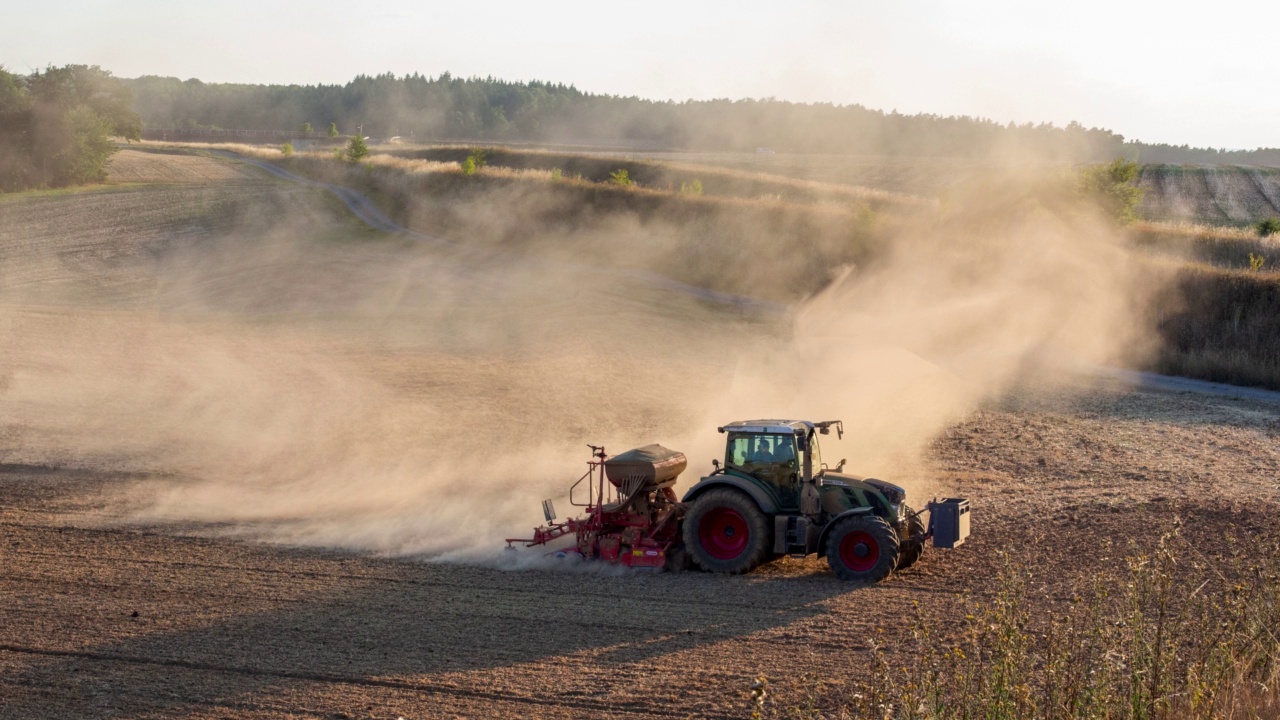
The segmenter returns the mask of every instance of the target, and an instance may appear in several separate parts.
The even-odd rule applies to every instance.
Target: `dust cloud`
[[[653,441],[684,450],[691,458],[686,487],[720,455],[716,425],[753,416],[845,420],[845,439],[823,438],[825,460],[849,459],[846,470],[901,482],[914,496],[946,490],[931,479],[925,449],[942,429],[1019,382],[1050,382],[1064,362],[1108,363],[1142,353],[1147,336],[1140,312],[1146,293],[1120,236],[1085,212],[1030,197],[1020,179],[976,189],[905,224],[879,258],[843,272],[825,289],[781,313],[714,303],[636,274],[596,271],[582,264],[417,245],[397,239],[331,237],[333,220],[294,222],[256,215],[193,241],[161,243],[114,257],[66,261],[58,243],[84,243],[74,228],[55,242],[29,242],[36,225],[10,224],[4,240],[0,325],[7,356],[0,368],[2,462],[86,468],[105,477],[92,522],[166,525],[186,531],[449,560],[482,561],[496,557],[505,536],[522,536],[540,520],[539,500],[551,496],[566,515],[565,490],[585,469],[588,441],[617,452]],[[654,223],[632,225],[635,243],[660,248],[675,231]],[[763,233],[740,239],[747,247],[772,241]]]

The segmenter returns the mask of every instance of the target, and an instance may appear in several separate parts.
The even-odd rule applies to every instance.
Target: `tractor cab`
[[[841,421],[819,422],[788,420],[754,420],[730,423],[718,429],[727,436],[723,472],[755,479],[777,502],[778,509],[802,511],[802,499],[811,498],[816,502],[805,514],[816,513],[817,481],[825,471],[817,434],[827,434],[834,425],[842,436],[843,430]],[[805,492],[806,487],[813,488],[814,492]]]

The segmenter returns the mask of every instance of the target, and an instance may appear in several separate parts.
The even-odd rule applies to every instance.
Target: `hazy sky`
[[[1280,145],[1278,58],[1271,32],[1280,25],[1280,4],[1221,0],[1212,3],[976,0],[724,2],[707,0],[620,2],[384,0],[380,2],[229,0],[194,2],[174,0],[6,0],[0,28],[0,66],[21,73],[50,64],[98,64],[124,78],[148,74],[255,83],[343,83],[359,73],[442,73],[561,81],[589,91],[664,99],[766,97],[811,102],[857,103],[889,111],[976,115],[1003,121],[1047,121],[1102,126],[1143,141],[1234,148]]]

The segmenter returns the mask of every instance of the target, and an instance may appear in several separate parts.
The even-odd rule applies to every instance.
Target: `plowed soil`
[[[1262,401],[1144,390],[1113,383],[1053,391],[1018,389],[947,430],[929,449],[924,468],[942,489],[971,498],[974,536],[956,551],[928,550],[918,565],[877,586],[855,587],[835,581],[819,559],[782,560],[744,577],[585,571],[580,568],[505,570],[496,561],[440,562],[422,554],[357,551],[314,540],[259,542],[202,522],[145,522],[113,500],[119,491],[154,479],[185,483],[156,462],[166,447],[131,456],[105,438],[130,432],[131,415],[104,417],[97,444],[49,418],[19,389],[57,360],[21,345],[39,341],[46,352],[58,333],[99,317],[163,316],[190,299],[147,274],[171,261],[173,247],[216,241],[224,231],[256,227],[261,208],[286,207],[319,226],[341,224],[334,210],[309,191],[251,178],[198,189],[171,186],[0,201],[4,359],[0,364],[0,718],[232,718],[745,717],[750,680],[767,675],[781,697],[797,690],[805,673],[819,673],[839,687],[868,677],[872,645],[903,653],[916,612],[942,620],[964,614],[964,602],[993,594],[1006,556],[1032,568],[1031,593],[1043,612],[1097,578],[1121,577],[1126,555],[1148,551],[1175,530],[1183,553],[1213,563],[1247,545],[1280,540],[1280,405]],[[541,398],[533,380],[521,385],[522,362],[496,357],[469,374],[467,362],[442,368],[444,354],[467,350],[466,327],[459,325],[446,350],[383,342],[328,348],[416,401],[433,398],[440,384],[465,386],[467,398],[502,392],[508,366],[518,394]],[[337,290],[300,319],[287,304],[270,306],[268,291],[230,303],[214,278],[199,293],[203,324],[268,305],[270,310],[241,341],[272,337],[284,348],[298,340],[280,327],[319,322],[316,311],[371,301]],[[280,274],[299,282],[351,264],[346,248],[314,266],[280,265],[252,282],[258,288]],[[686,370],[675,361],[662,371],[618,364],[603,385],[677,378]],[[512,438],[546,439],[542,428],[509,428]],[[621,430],[643,437],[653,419],[641,418]],[[677,392],[697,392],[697,378],[687,376]],[[712,311],[679,304],[687,319]],[[347,334],[371,331],[352,321]]]

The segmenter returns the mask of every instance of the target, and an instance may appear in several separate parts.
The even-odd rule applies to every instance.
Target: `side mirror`
[[[552,501],[549,499],[543,501],[542,505],[546,522],[552,522],[556,517],[556,513]]]
[[[840,472],[843,468],[847,460],[842,458],[838,463],[835,469],[836,472]]]
[[[713,459],[712,464],[715,469],[720,469],[721,465],[720,461],[717,459]]]

